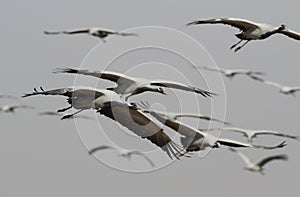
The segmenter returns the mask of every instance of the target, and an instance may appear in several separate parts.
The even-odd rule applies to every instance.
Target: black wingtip
[[[187,23],[186,26],[196,25],[199,24],[198,21],[192,21],[194,22]]]

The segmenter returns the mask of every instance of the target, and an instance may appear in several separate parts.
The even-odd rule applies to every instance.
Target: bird
[[[273,86],[279,89],[279,92],[286,95],[291,95],[296,96],[295,93],[299,91],[300,91],[300,86],[296,87],[294,87],[284,86],[278,83],[265,80],[261,78],[255,76],[251,76],[252,79],[259,81],[265,84]]]
[[[169,127],[183,136],[180,139],[183,146],[187,152],[201,151],[209,147],[212,148],[220,148],[221,145],[232,147],[248,148],[253,147],[251,148],[272,149],[281,148],[285,146],[287,146],[286,145],[285,141],[275,146],[270,147],[266,146],[249,144],[229,139],[216,137],[208,133],[206,133],[190,126],[181,122],[175,120],[169,119],[165,115],[163,116],[154,112],[150,110],[150,114],[163,124]]]
[[[146,155],[140,151],[136,150],[120,149],[118,149],[114,147],[106,145],[102,145],[94,148],[90,150],[89,149],[89,154],[93,154],[98,151],[111,149],[112,150],[117,151],[119,156],[124,157],[130,159],[132,155],[136,155],[141,156],[153,167],[155,167],[155,165],[153,161]]]
[[[131,33],[126,33],[109,30],[96,27],[91,27],[93,28],[87,28],[77,29],[65,31],[55,31],[57,32],[44,31],[44,33],[49,35],[66,34],[71,34],[69,35],[78,34],[86,34],[100,38],[103,42],[106,42],[105,38],[109,36],[110,35],[127,36],[137,36],[137,34]]]
[[[253,138],[257,137],[259,135],[272,135],[277,136],[294,139],[299,140],[300,136],[296,136],[283,133],[278,131],[266,130],[255,130],[245,129],[234,127],[227,127],[220,129],[209,129],[212,130],[216,130],[231,131],[243,134],[247,139],[249,143],[253,141]]]
[[[209,24],[220,24],[229,25],[233,27],[237,28],[242,32],[235,34],[236,37],[240,39],[240,41],[230,47],[230,49],[234,49],[235,48],[234,52],[238,51],[242,48],[248,43],[253,40],[262,40],[267,38],[275,34],[282,34],[287,36],[296,40],[300,40],[300,34],[294,31],[290,30],[283,24],[278,27],[275,27],[271,25],[267,24],[253,22],[249,20],[242,19],[236,18],[213,18],[215,19],[200,20],[188,23],[187,25]],[[246,42],[239,46],[237,46],[245,40]]]
[[[106,101],[108,101],[111,99],[117,100],[120,99],[119,96],[108,90],[103,90],[99,91],[90,89],[76,89],[72,87],[55,89],[46,91],[41,87],[40,86],[40,91],[35,88],[34,89],[33,93],[29,93],[22,96],[22,98],[24,98],[37,95],[59,95],[63,96],[68,97],[67,101],[70,106],[57,110],[58,113],[67,111],[68,110],[72,108],[72,107],[79,110],[72,114],[68,114],[62,117],[61,119],[65,119],[70,118],[79,113],[85,110],[99,108],[102,106],[96,106],[94,102],[97,99],[101,97]]]
[[[43,111],[45,112],[41,112],[37,115],[44,116],[58,116],[62,117],[63,116],[59,113],[54,111]],[[82,119],[91,120],[92,118],[88,116],[81,115],[77,115],[69,118],[78,118]]]
[[[264,168],[263,167],[268,163],[274,160],[281,160],[285,161],[288,160],[288,156],[284,154],[280,155],[276,155],[267,157],[255,163],[251,162],[249,158],[241,152],[235,149],[231,148],[228,149],[238,154],[245,163],[246,165],[245,169],[254,172],[259,172],[263,175],[264,175],[264,171],[263,173]]]
[[[63,112],[68,110],[72,108],[72,107],[79,110],[77,112],[63,116],[62,119],[70,118],[84,110],[92,109],[105,116],[119,123],[130,130],[134,133],[142,138],[145,138],[149,140],[154,144],[159,147],[173,160],[173,157],[178,158],[182,155],[181,152],[181,147],[171,140],[171,138],[157,125],[153,121],[147,117],[142,113],[138,111],[133,107],[128,104],[123,102],[118,94],[112,91],[103,89],[99,90],[85,89],[77,89],[73,87],[66,88],[62,88],[51,90],[46,91],[41,87],[39,92],[35,87],[33,93],[29,93],[22,96],[23,98],[38,95],[59,95],[63,96],[68,97],[67,101],[70,105],[69,107],[58,110],[58,112]]]
[[[183,113],[167,112],[163,112],[155,110],[149,110],[150,106],[151,105],[147,102],[145,102],[141,101],[141,106],[142,106],[141,110],[145,113],[148,113],[155,112],[155,113],[165,117],[166,118],[174,121],[184,117],[191,118],[203,119],[204,120],[218,122],[227,125],[232,125],[228,122],[213,118],[209,116],[201,114],[187,113]],[[139,106],[135,103],[130,103],[133,105]]]
[[[231,79],[237,75],[256,76],[254,75],[264,75],[265,73],[257,71],[254,71],[242,69],[229,69],[217,68],[207,67],[203,66],[205,67],[201,67],[202,69],[211,71],[218,72],[222,74],[226,77],[230,79]]]
[[[205,97],[210,97],[217,94],[212,92],[182,84],[177,82],[161,80],[153,80],[140,78],[130,77],[120,73],[103,71],[80,70],[69,68],[59,68],[54,71],[54,73],[66,73],[86,75],[108,80],[115,82],[117,85],[116,87],[108,88],[106,89],[114,91],[119,94],[129,94],[125,99],[126,102],[131,96],[143,93],[148,91],[152,92],[156,92],[162,94],[166,94],[163,88],[172,88],[186,91],[193,92],[200,94]]]
[[[33,109],[33,108],[32,106],[24,105],[5,105],[1,107],[0,108],[0,112],[10,113],[14,113],[16,109]]]

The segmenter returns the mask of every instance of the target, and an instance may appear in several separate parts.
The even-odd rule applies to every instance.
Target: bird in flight
[[[205,67],[201,67],[202,69],[215,72],[218,72],[222,74],[226,77],[230,79],[231,79],[237,75],[253,76],[258,75],[262,75],[266,74],[262,72],[248,70],[240,69],[229,69],[217,68],[207,67],[203,66]]]
[[[126,36],[137,36],[137,34],[131,33],[126,33],[109,30],[101,29],[102,28],[92,27],[94,28],[89,28],[77,29],[65,31],[58,31],[54,32],[44,31],[44,33],[49,35],[66,34],[71,34],[69,35],[78,34],[86,34],[94,36],[99,38],[104,42],[106,42],[105,38],[111,35]]]
[[[258,81],[271,86],[278,88],[280,93],[287,95],[291,95],[295,96],[295,93],[299,91],[300,91],[300,86],[296,87],[291,87],[282,85],[278,83],[265,80],[261,78],[255,76],[251,76],[251,78]]]
[[[264,175],[264,171],[263,173],[264,168],[263,167],[268,163],[274,160],[281,160],[285,161],[288,160],[288,156],[284,154],[283,155],[279,155],[271,156],[265,158],[255,163],[251,162],[249,158],[241,152],[235,149],[231,148],[228,148],[232,151],[238,154],[243,161],[244,161],[246,165],[245,169],[254,172],[259,172],[263,175]]]
[[[147,79],[130,77],[120,73],[103,71],[80,70],[69,68],[63,68],[59,69],[55,69],[54,73],[63,73],[78,74],[90,76],[112,81],[118,84],[116,87],[108,88],[107,89],[123,95],[126,94],[130,94],[125,98],[126,102],[131,96],[143,93],[148,91],[152,92],[156,92],[162,94],[166,94],[163,88],[170,88],[177,89],[185,91],[194,92],[200,94],[205,97],[210,97],[217,94],[202,89],[190,86],[180,83],[171,81],[159,80],[151,80]]]
[[[100,97],[108,99],[107,101],[111,98],[117,99],[120,97],[117,95],[112,93],[112,91],[104,90],[99,91],[90,89],[76,89],[72,87],[68,88],[62,88],[51,90],[46,91],[41,87],[40,86],[40,91],[35,88],[34,89],[33,93],[29,93],[22,96],[23,98],[38,95],[58,95],[68,97],[67,101],[70,106],[57,110],[58,113],[67,111],[68,110],[72,108],[72,107],[78,110],[78,111],[72,114],[68,114],[62,117],[61,119],[65,119],[70,118],[79,113],[85,110],[92,109],[94,109],[102,106],[96,106],[94,102],[94,101]]]
[[[33,108],[32,106],[24,105],[7,105],[0,107],[0,112],[10,113],[14,113],[16,109],[33,109]]]
[[[22,97],[27,97],[37,95],[58,95],[67,97],[67,101],[70,106],[69,107],[58,110],[58,112],[63,112],[73,108],[77,109],[78,111],[74,113],[63,116],[62,119],[69,118],[85,110],[91,109],[95,110],[99,113],[117,122],[131,131],[142,138],[147,139],[157,146],[161,148],[172,160],[173,157],[178,158],[180,157],[178,155],[182,156],[182,152],[181,147],[171,140],[171,138],[157,125],[150,119],[141,112],[138,111],[133,107],[128,104],[123,102],[118,94],[110,90],[106,90],[76,89],[72,87],[70,88],[63,88],[45,91],[42,87],[40,91],[35,88],[33,93],[26,94]]]
[[[118,149],[117,149],[114,147],[106,145],[102,145],[94,148],[89,151],[89,154],[94,154],[94,153],[99,151],[106,150],[110,149],[115,151],[119,153],[117,154],[122,157],[124,157],[130,159],[132,155],[137,155],[142,157],[153,167],[155,167],[155,165],[154,163],[147,155],[140,151],[136,150]]]
[[[165,125],[169,127],[184,137],[181,137],[181,142],[186,151],[189,152],[200,151],[205,149],[209,147],[212,148],[218,148],[222,145],[224,146],[244,148],[248,148],[253,147],[251,148],[272,149],[281,148],[285,146],[287,146],[286,145],[285,141],[275,146],[270,147],[266,146],[258,145],[254,145],[236,141],[234,140],[223,138],[219,138],[212,135],[196,129],[188,125],[178,121],[170,119],[168,119],[167,115],[163,115],[163,116],[152,111],[148,109],[151,115],[154,117],[160,122]]]
[[[186,24],[188,25],[209,24],[220,24],[229,25],[233,27],[237,28],[242,32],[235,34],[236,37],[240,39],[240,41],[230,47],[230,49],[234,49],[234,53],[238,51],[242,48],[248,43],[253,40],[262,40],[267,38],[275,34],[282,34],[287,36],[296,40],[300,40],[300,34],[294,31],[290,30],[284,25],[277,27],[268,24],[258,23],[243,19],[235,18],[214,18],[216,19],[200,20],[196,21]],[[238,45],[242,43],[245,39],[246,42],[239,46]]]
[[[253,141],[253,138],[257,137],[259,135],[270,135],[277,136],[294,139],[299,140],[300,136],[296,136],[283,133],[283,132],[268,130],[255,130],[245,129],[234,127],[226,127],[228,128],[214,129],[209,129],[212,130],[216,130],[231,131],[243,134],[247,139],[249,143]]]

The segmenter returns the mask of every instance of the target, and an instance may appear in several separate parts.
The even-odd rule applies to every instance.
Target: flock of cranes
[[[270,150],[284,147],[288,144],[284,141],[278,144],[272,146],[253,144],[251,140],[259,135],[279,136],[284,138],[299,139],[299,137],[284,132],[265,130],[250,130],[233,127],[228,127],[217,129],[199,129],[179,121],[183,118],[193,118],[217,122],[229,126],[230,123],[216,118],[201,114],[166,112],[158,111],[151,109],[151,105],[146,101],[140,101],[140,103],[130,103],[129,99],[133,96],[147,92],[157,93],[166,95],[165,89],[169,88],[190,93],[195,93],[205,98],[212,98],[218,94],[215,92],[173,81],[161,80],[155,80],[128,76],[122,73],[108,71],[86,70],[66,67],[54,70],[53,73],[84,75],[110,81],[116,83],[116,87],[109,87],[105,89],[82,88],[72,87],[65,87],[49,90],[44,90],[41,86],[39,89],[35,88],[33,92],[23,95],[22,98],[40,95],[56,95],[66,97],[69,106],[57,110],[56,112],[50,111],[40,113],[39,115],[58,116],[62,119],[79,118],[90,119],[90,117],[77,115],[86,110],[92,110],[105,117],[117,122],[135,134],[143,139],[149,140],[152,144],[160,148],[171,159],[184,157],[190,157],[194,152],[201,151],[207,148],[213,148],[229,147],[230,150],[236,153],[243,159],[246,164],[246,169],[251,171],[263,173],[263,166],[267,163],[273,160],[287,160],[287,155],[277,155],[268,157],[257,163],[252,163],[244,154],[237,150],[237,148],[249,148]],[[255,23],[248,20],[231,18],[215,18],[217,19],[200,20],[186,24],[188,25],[213,24],[219,24],[230,25],[242,31],[235,36],[241,40],[230,48],[236,52],[242,48],[248,43],[253,40],[260,40],[265,39],[275,34],[282,34],[294,39],[300,40],[300,34],[290,30],[284,25],[276,27],[267,24]],[[289,87],[265,80],[260,77],[264,75],[263,72],[248,70],[234,69],[230,70],[221,68],[199,67],[201,69],[220,73],[230,79],[238,75],[243,75],[249,77],[254,80],[279,88],[281,93],[294,95],[295,91],[300,91],[300,87]],[[97,28],[87,28],[74,30],[51,32],[46,31],[43,33],[52,35],[63,34],[87,34],[100,38],[104,43],[106,37],[111,35],[126,36],[139,36],[134,33],[125,33]],[[110,145],[100,145],[90,150],[88,154],[95,154],[100,151],[109,150],[113,150],[123,157],[129,158],[133,155],[137,155],[143,157],[153,168],[156,164],[146,155],[138,150],[132,150],[120,149]],[[237,132],[242,134],[247,138],[248,142],[243,142],[231,139],[217,137],[207,132],[209,130],[217,130]],[[21,105],[8,105],[0,108],[0,112],[13,112],[17,109],[22,108],[32,108],[31,106]],[[164,126],[172,130],[180,136],[180,141],[176,143],[165,131]],[[13,99],[15,98],[12,96],[1,94],[0,98]],[[71,109],[77,110],[71,114],[67,112]]]

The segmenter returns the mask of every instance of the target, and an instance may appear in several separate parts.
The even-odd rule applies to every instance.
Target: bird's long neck
[[[261,39],[264,39],[269,37],[277,33],[278,33],[282,30],[282,26],[280,27],[279,27],[271,31],[266,32],[266,33],[261,35]]]
[[[134,92],[134,94],[139,94],[144,92],[147,91],[157,92],[157,88],[145,86],[143,87],[137,88]]]

